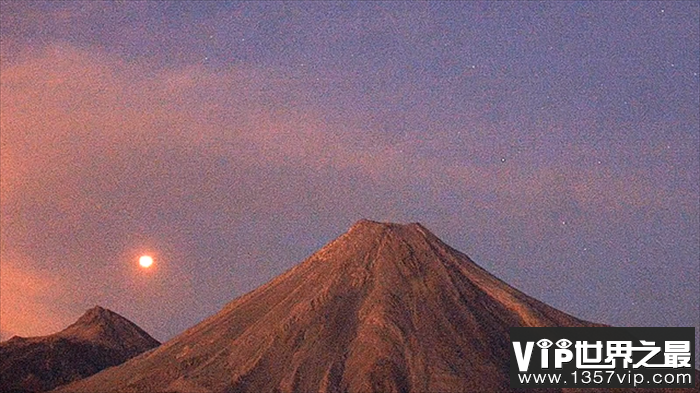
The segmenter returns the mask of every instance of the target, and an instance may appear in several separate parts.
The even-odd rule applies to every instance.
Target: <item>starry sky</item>
[[[396,222],[419,222],[500,278],[528,294],[580,318],[621,326],[700,326],[700,2],[288,2],[0,2],[0,337],[47,334],[62,329],[96,303],[126,316],[160,340],[167,340],[219,310],[223,305],[295,265],[362,218]],[[150,270],[139,269],[137,259],[146,252],[157,261]]]

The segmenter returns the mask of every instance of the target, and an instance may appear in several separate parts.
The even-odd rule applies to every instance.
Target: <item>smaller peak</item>
[[[96,306],[86,311],[76,322],[60,332],[56,333],[59,336],[96,342],[111,343],[134,341],[150,343],[157,346],[159,343],[144,331],[132,322],[115,312],[100,306]]]
[[[102,313],[110,310],[108,310],[98,305],[94,306],[94,307],[87,310],[86,313]]]
[[[66,330],[80,328],[84,329],[93,326],[100,326],[111,325],[124,318],[108,309],[102,307],[98,305],[87,310],[83,315],[79,317],[77,321]]]
[[[94,307],[89,309],[85,312],[81,318],[82,319],[88,317],[92,318],[97,317],[105,318],[115,314],[115,313],[109,310],[98,305]]]

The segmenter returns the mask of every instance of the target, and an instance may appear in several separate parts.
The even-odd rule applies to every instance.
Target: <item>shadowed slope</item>
[[[596,326],[556,310],[512,288],[473,263],[468,257],[446,245],[419,224],[400,225],[379,223],[363,220],[308,259],[265,285],[233,301],[218,313],[153,351],[60,390],[74,392],[144,392],[426,392],[509,391],[509,341],[508,328],[512,326]]]
[[[89,310],[74,323],[62,331],[49,336],[25,338],[14,337],[7,341],[0,343],[0,392],[31,392],[48,390],[96,373],[108,367],[117,365],[141,353],[160,345],[157,341],[133,323],[113,312],[98,306]]]

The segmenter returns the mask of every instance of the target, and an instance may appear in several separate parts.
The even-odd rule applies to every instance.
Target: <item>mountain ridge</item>
[[[0,392],[32,392],[45,391],[99,372],[105,368],[117,365],[145,351],[156,347],[161,344],[132,322],[110,310],[97,306],[88,310],[72,324],[59,332],[44,336],[32,337],[23,337],[15,336],[0,344]]]
[[[59,389],[63,392],[130,392],[134,391],[171,392],[419,392],[511,391],[509,379],[509,327],[514,326],[604,326],[573,317],[524,294],[487,272],[462,253],[450,247],[419,223],[405,225],[361,220],[340,236],[300,263],[258,288],[231,301],[218,312],[152,351],[123,364]]]

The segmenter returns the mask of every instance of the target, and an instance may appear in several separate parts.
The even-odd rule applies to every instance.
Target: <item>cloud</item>
[[[662,187],[663,182],[621,166],[601,169],[591,164],[596,152],[566,145],[555,126],[535,134],[489,122],[472,114],[433,118],[434,103],[420,104],[405,114],[375,109],[353,85],[352,76],[340,75],[319,80],[307,74],[242,64],[216,69],[197,64],[167,68],[58,42],[17,60],[0,64],[0,168],[0,228],[2,235],[3,322],[4,331],[29,335],[44,317],[54,331],[94,304],[116,308],[162,339],[216,311],[217,306],[267,280],[320,246],[317,242],[362,217],[398,221],[423,221],[440,234],[459,233],[483,242],[492,254],[505,259],[523,254],[514,247],[528,243],[535,251],[543,241],[553,246],[544,256],[565,252],[567,244],[556,244],[562,220],[579,219],[587,236],[597,232],[595,223],[613,215],[679,207],[697,223],[697,205],[692,188],[685,193]],[[161,251],[165,259],[159,275],[149,281],[124,266],[145,246]],[[32,283],[32,290],[21,290],[22,283]],[[166,327],[159,321],[180,319]],[[159,319],[152,315],[154,309],[162,310]],[[312,233],[299,234],[300,227]]]
[[[529,215],[531,220],[543,220],[554,211],[574,208],[594,214],[620,210],[682,206],[692,214],[692,189],[685,196],[662,187],[648,175],[623,168],[589,166],[596,152],[570,145],[566,151],[543,151],[544,146],[557,146],[558,127],[530,135],[531,139],[509,147],[496,136],[502,134],[525,135],[524,131],[497,129],[499,125],[472,119],[469,128],[462,127],[466,120],[433,121],[419,108],[405,120],[415,127],[430,125],[426,131],[386,132],[383,127],[398,121],[360,106],[336,107],[338,94],[357,95],[341,76],[327,82],[347,89],[338,93],[306,75],[242,64],[215,70],[202,65],[162,68],[60,43],[48,46],[37,55],[2,65],[1,163],[3,171],[1,190],[4,234],[14,237],[16,248],[54,242],[59,249],[61,241],[82,232],[94,241],[106,221],[118,225],[141,224],[139,216],[155,218],[177,209],[189,222],[207,210],[228,212],[235,222],[254,210],[271,216],[294,203],[310,204],[308,186],[321,187],[333,176],[341,183],[355,183],[359,206],[343,210],[337,201],[348,190],[331,190],[326,196],[316,192],[312,199],[316,212],[334,205],[339,214],[362,214],[363,207],[378,202],[388,208],[391,200],[371,196],[395,192],[404,202],[419,205],[442,205],[446,195],[506,217]],[[523,153],[507,156],[509,150]]]
[[[69,310],[65,307],[71,302],[70,289],[66,282],[59,276],[35,268],[20,257],[11,257],[4,255],[0,268],[0,340],[6,340],[15,335],[27,336],[48,335],[66,327],[72,322]]]
[[[219,251],[201,250],[258,214],[258,219],[272,219],[309,195],[303,184],[293,181],[324,170],[358,171],[368,176],[381,168],[385,156],[367,157],[361,142],[354,147],[327,126],[318,109],[306,106],[300,82],[271,71],[235,67],[215,73],[200,66],[158,71],[98,52],[90,52],[65,44],[55,44],[35,56],[13,63],[3,62],[0,82],[0,120],[1,212],[3,284],[4,292],[24,293],[24,297],[3,296],[2,309],[7,333],[28,335],[57,330],[86,305],[122,306],[143,317],[164,295],[170,307],[161,308],[165,317],[177,318],[183,308],[195,308],[194,281],[203,292],[226,286],[220,296],[227,298],[254,284],[239,274],[232,283],[223,276],[207,271],[208,259],[218,260],[231,249],[219,243]],[[149,245],[169,255],[170,262],[149,288],[123,266],[135,249]],[[316,212],[342,195],[329,193],[308,198]],[[39,319],[19,318],[19,311],[54,322],[41,325]],[[156,326],[156,335],[169,336],[172,332]],[[70,292],[58,277],[70,277]],[[24,265],[15,260],[14,255],[23,255]],[[312,182],[323,188],[320,179],[307,179]],[[211,303],[203,314],[215,311]]]

